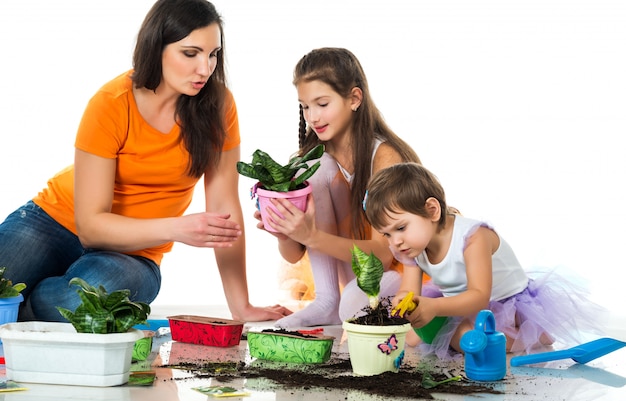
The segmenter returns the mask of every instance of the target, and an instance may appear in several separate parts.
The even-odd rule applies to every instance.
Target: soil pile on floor
[[[177,365],[166,365],[162,367],[181,369],[187,371],[192,377],[187,379],[179,378],[172,380],[182,380],[210,378],[225,384],[236,379],[262,379],[257,381],[247,380],[246,387],[259,391],[272,391],[280,388],[285,389],[323,390],[329,389],[347,392],[358,391],[372,395],[377,395],[386,400],[395,397],[409,399],[434,399],[433,393],[462,394],[460,395],[482,393],[501,394],[503,393],[494,389],[494,384],[473,382],[464,379],[438,385],[432,388],[428,388],[422,384],[424,374],[428,374],[435,383],[450,378],[444,374],[427,369],[403,365],[398,372],[387,372],[373,376],[355,376],[350,361],[336,356],[324,364],[292,364],[257,360],[250,364],[239,361],[220,362],[198,361],[191,360]],[[373,309],[369,307],[363,309],[364,314],[350,320],[352,323],[370,325],[395,325],[409,323],[405,318],[390,317],[391,303],[389,297],[381,300],[377,308]],[[285,334],[307,337],[306,334],[279,329],[269,329],[264,331],[281,332]],[[242,339],[246,340],[245,334]]]
[[[384,399],[392,397],[399,397],[411,399],[434,399],[432,393],[463,394],[488,393],[497,394],[501,393],[488,384],[481,384],[464,380],[442,384],[433,388],[425,388],[422,384],[423,375],[413,367],[402,367],[397,373],[389,372],[373,376],[353,376],[350,361],[343,359],[331,359],[328,363],[317,365],[305,365],[270,363],[251,366],[241,362],[230,362],[218,363],[214,362],[193,364],[189,363],[174,366],[170,365],[165,367],[182,369],[192,374],[194,379],[209,378],[214,378],[225,384],[237,378],[253,379],[257,378],[269,380],[284,389],[308,389],[312,390],[335,389],[345,391],[361,391],[365,393],[380,396]],[[441,381],[447,379],[446,375],[430,372],[435,381]],[[265,389],[256,389],[260,391]]]

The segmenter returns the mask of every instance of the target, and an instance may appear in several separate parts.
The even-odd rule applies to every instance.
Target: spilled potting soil
[[[432,371],[423,371],[424,367],[419,368],[406,365],[401,367],[398,373],[388,372],[373,376],[353,376],[350,360],[333,358],[326,363],[317,365],[274,363],[257,361],[253,364],[248,365],[243,362],[210,362],[206,361],[188,362],[182,364],[162,366],[168,368],[181,369],[191,374],[191,378],[178,378],[173,380],[207,379],[213,378],[225,384],[237,379],[264,379],[258,381],[263,388],[253,388],[259,391],[271,391],[279,387],[283,389],[326,390],[333,389],[347,391],[361,391],[367,394],[380,396],[383,400],[393,397],[412,399],[435,399],[433,393],[462,394],[475,394],[482,393],[501,394],[491,385],[472,382],[465,379],[455,380],[432,387],[434,382],[440,382],[451,378],[443,374]]]
[[[161,379],[179,381],[212,379],[226,386],[231,386],[240,391],[252,390],[262,392],[269,392],[281,390],[321,392],[331,390],[343,392],[347,395],[356,392],[378,397],[382,400],[399,399],[436,399],[435,395],[448,394],[466,395],[473,394],[502,394],[498,387],[500,383],[484,383],[471,381],[461,376],[462,368],[442,362],[440,366],[438,360],[426,358],[411,362],[405,359],[398,372],[387,372],[372,376],[359,376],[354,374],[348,354],[333,352],[330,359],[323,363],[300,363],[278,362],[256,358],[248,359],[243,348],[233,349],[223,349],[219,357],[210,352],[200,356],[198,346],[173,342],[171,352],[176,347],[176,358],[166,353],[164,359],[163,368],[177,369],[185,372],[185,377],[170,377]],[[377,309],[364,308],[361,316],[354,318],[353,323],[369,325],[394,325],[408,323],[404,318],[390,318],[389,313],[391,303],[389,299],[382,299]],[[307,338],[324,330],[291,331],[275,328],[262,331]],[[241,386],[242,379],[245,379],[245,388],[237,388],[236,382]],[[245,332],[240,340],[246,341],[247,337]]]

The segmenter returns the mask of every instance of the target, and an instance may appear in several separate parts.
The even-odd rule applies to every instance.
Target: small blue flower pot
[[[7,323],[12,323],[17,321],[18,314],[19,310],[19,305],[24,299],[22,294],[17,295],[19,296],[4,298],[0,298],[0,325]],[[0,345],[2,342],[0,338]]]

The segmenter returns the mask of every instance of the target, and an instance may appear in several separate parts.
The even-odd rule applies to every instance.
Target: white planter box
[[[93,386],[112,386],[124,384],[128,381],[134,343],[145,335],[141,330],[133,329],[126,333],[98,334],[78,333],[70,323],[35,322],[6,323],[0,327],[0,337],[2,338],[6,363],[6,371],[7,379],[22,382]]]

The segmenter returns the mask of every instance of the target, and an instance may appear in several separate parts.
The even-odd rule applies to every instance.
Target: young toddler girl
[[[415,294],[413,300],[418,306],[406,316],[417,330],[439,316],[448,317],[430,344],[422,343],[421,348],[427,353],[436,353],[441,359],[449,356],[449,348],[462,352],[459,345],[462,334],[473,329],[476,314],[483,309],[491,309],[496,319],[496,329],[504,333],[507,339],[507,352],[528,352],[535,347],[550,345],[556,341],[580,343],[579,334],[586,331],[597,332],[597,321],[602,309],[588,300],[585,293],[564,277],[552,272],[530,278],[520,264],[508,243],[486,222],[446,213],[447,208],[444,190],[435,176],[423,166],[416,163],[400,163],[381,170],[372,177],[363,204],[367,218],[373,227],[387,238],[393,255],[405,265],[400,288],[392,303],[396,306],[410,291]],[[422,273],[432,278],[422,289]]]

